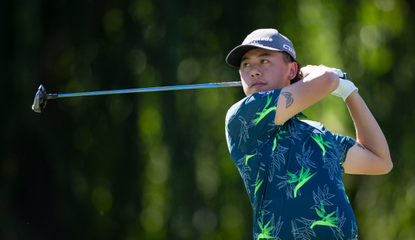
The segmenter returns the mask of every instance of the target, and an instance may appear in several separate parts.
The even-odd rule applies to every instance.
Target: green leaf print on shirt
[[[276,137],[274,138],[272,151],[275,151],[277,144],[277,140],[281,140],[282,139],[281,135],[289,132],[285,131],[284,131],[280,129],[276,135]]]
[[[259,172],[258,170],[255,186],[255,190],[254,195],[256,199],[256,194],[258,190],[262,184],[264,180],[262,179],[263,180],[259,181]]]
[[[246,158],[245,165],[247,165],[249,159],[255,156],[256,155],[258,154],[256,153],[251,155],[246,155]]]
[[[340,218],[335,217],[331,217],[333,214],[337,212],[337,210],[331,213],[326,216],[326,213],[324,207],[323,201],[321,201],[321,211],[316,208],[315,209],[318,216],[322,218],[322,220],[318,220],[314,221],[312,225],[310,227],[311,229],[316,225],[333,227],[338,228],[336,224],[336,221]]]
[[[324,141],[322,135],[320,134],[315,133],[315,134],[310,136],[313,138],[323,151],[323,156],[325,156],[326,151],[325,147],[327,147],[331,149],[332,149],[331,144],[329,141]]]
[[[254,122],[256,126],[266,115],[267,115],[271,112],[276,110],[276,106],[268,107],[270,104],[272,99],[273,98],[268,95],[267,98],[267,103],[261,112],[256,113],[256,115],[260,115],[255,119],[253,120],[253,124]]]
[[[264,239],[274,239],[277,237],[274,237],[270,236],[271,232],[274,228],[274,226],[270,227],[267,226],[271,223],[273,216],[270,221],[264,226],[262,224],[259,220],[258,223],[258,224],[261,230],[261,232],[258,236],[257,240]]]
[[[292,179],[285,181],[288,183],[294,183],[298,182],[295,188],[294,189],[294,197],[295,199],[297,195],[297,191],[309,180],[318,172],[314,172],[316,173],[310,175],[310,168],[308,168],[304,173],[304,169],[303,166],[300,173],[298,177],[296,174],[290,173],[288,170],[287,173],[291,178]]]

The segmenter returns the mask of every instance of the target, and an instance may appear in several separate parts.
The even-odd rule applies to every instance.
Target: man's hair
[[[301,63],[297,62],[299,61],[294,60],[292,56],[286,52],[283,52],[283,58],[285,63],[289,63],[296,62],[298,66],[297,72],[296,76],[292,79],[291,79],[290,83],[293,84],[298,81],[302,79],[303,77],[301,70]]]

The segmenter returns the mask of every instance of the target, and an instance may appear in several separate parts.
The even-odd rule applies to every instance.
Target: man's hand
[[[354,90],[358,90],[358,88],[352,82],[347,79],[347,76],[342,70],[334,68],[328,68],[333,71],[338,75],[339,79],[339,85],[337,89],[331,93],[331,94],[342,98],[345,102],[347,98]],[[322,65],[317,66],[307,65],[307,66],[302,68],[301,70],[303,74],[304,78],[305,77],[318,68],[327,68],[326,66]]]
[[[301,73],[302,71],[303,78],[305,78],[313,72],[317,70],[317,69],[326,68],[327,68],[326,66],[322,65],[319,66],[315,65],[308,65],[306,66],[301,68]]]
[[[285,87],[281,89],[281,96],[278,101],[274,123],[279,126],[296,114],[300,112],[323,99],[337,88],[339,83],[339,79],[337,73],[330,68],[323,66],[314,66],[309,65],[301,69],[304,78],[294,84]]]
[[[308,65],[302,68],[301,67],[301,71],[304,78],[305,77],[309,75],[309,74],[317,69],[321,68],[325,68],[329,69],[333,71],[338,75],[339,79],[347,79],[347,74],[343,73],[340,69],[332,68],[328,67],[324,65],[318,65],[320,66],[312,65]]]

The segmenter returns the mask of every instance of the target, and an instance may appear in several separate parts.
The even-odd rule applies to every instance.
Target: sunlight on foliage
[[[225,137],[225,114],[230,107],[245,96],[241,87],[62,99],[48,101],[46,110],[39,116],[30,111],[34,91],[42,83],[49,92],[64,93],[202,83],[240,81],[238,69],[230,67],[224,62],[228,52],[241,43],[247,34],[258,28],[275,28],[293,41],[299,62],[305,65],[323,65],[343,69],[355,84],[381,127],[388,141],[394,165],[392,172],[383,176],[343,175],[345,188],[356,215],[359,227],[359,240],[415,240],[415,204],[414,149],[415,55],[414,2],[407,0],[372,0],[332,1],[326,0],[260,1],[254,4],[247,1],[166,1],[136,0],[114,1],[7,1],[1,7],[0,70],[3,106],[2,129],[3,134],[0,185],[1,195],[0,220],[4,225],[0,239],[58,239],[66,232],[69,239],[215,239],[252,240],[252,210],[238,171],[230,158]],[[321,122],[332,132],[355,137],[353,122],[342,99],[329,96],[302,112],[310,119]],[[317,205],[314,210],[322,219],[318,224],[332,225],[335,219],[333,211],[327,212]],[[300,177],[290,172],[292,185],[307,181],[310,174],[305,169]],[[270,225],[261,222],[262,238],[269,238]],[[322,152],[329,146],[322,142]]]

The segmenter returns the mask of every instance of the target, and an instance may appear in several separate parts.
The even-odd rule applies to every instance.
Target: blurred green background
[[[244,96],[241,88],[229,88],[84,97],[50,100],[44,112],[37,114],[30,109],[39,84],[43,84],[49,92],[63,93],[231,81],[239,81],[237,70],[226,65],[224,58],[232,48],[241,43],[247,34],[258,28],[276,28],[293,41],[299,61],[304,65],[320,64],[343,69],[355,83],[386,135],[394,164],[392,172],[383,176],[360,176],[344,175],[345,186],[359,223],[359,239],[368,240],[415,239],[415,125],[415,26],[415,2],[411,0],[298,0],[284,1],[184,0],[162,1],[140,0],[1,0],[0,5],[0,82],[2,109],[1,117],[0,186],[0,239],[8,240],[23,239],[120,239],[127,240],[150,239],[222,239],[245,240],[252,239],[252,210],[238,172],[229,156],[224,133],[224,120],[227,109]],[[323,122],[331,131],[354,137],[353,123],[341,98],[329,97],[304,112],[309,118]]]

